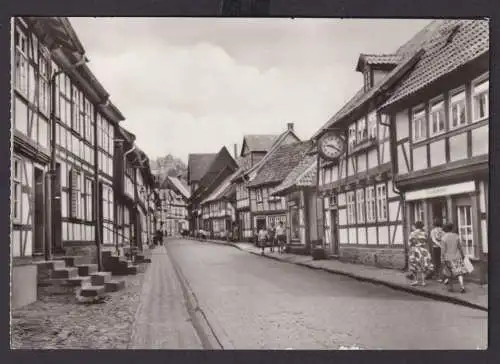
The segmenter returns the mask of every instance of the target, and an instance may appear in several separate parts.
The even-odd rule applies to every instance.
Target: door
[[[446,199],[433,199],[429,201],[430,209],[430,216],[429,227],[427,228],[431,229],[433,225],[435,220],[439,220],[442,224],[446,223],[448,220],[447,208],[447,204]]]
[[[340,255],[339,254],[339,245],[338,232],[337,217],[338,213],[337,209],[331,209],[330,212],[331,222],[330,220],[331,232],[331,236],[332,254],[336,256]]]
[[[44,252],[44,245],[45,223],[45,212],[44,191],[45,187],[44,180],[44,175],[43,170],[35,167],[34,170],[35,190],[34,193],[34,235],[33,239],[34,243],[33,254],[36,255],[42,255]]]
[[[457,232],[460,238],[465,254],[473,258],[477,258],[478,254],[476,249],[476,245],[474,241],[474,229],[472,215],[472,207],[470,203],[464,202],[458,202],[456,206],[457,224]]]

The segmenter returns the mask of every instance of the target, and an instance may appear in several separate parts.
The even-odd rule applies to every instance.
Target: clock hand
[[[340,149],[334,146],[330,145],[326,145],[325,147],[330,148],[332,148],[338,151],[340,151]]]

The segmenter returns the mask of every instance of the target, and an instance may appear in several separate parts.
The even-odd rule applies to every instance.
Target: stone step
[[[54,279],[63,278],[72,278],[78,276],[78,272],[77,268],[73,267],[68,267],[64,268],[61,268],[55,269],[51,271],[50,277]]]
[[[65,262],[60,260],[52,260],[48,261],[40,261],[36,262],[37,269],[40,270],[51,270],[58,269],[66,267]]]
[[[65,262],[67,267],[75,267],[79,265],[89,264],[89,260],[88,257],[80,256],[63,256],[61,257],[57,257],[57,260],[61,260]]]
[[[109,272],[95,272],[97,273],[93,273],[90,275],[91,279],[91,284],[94,286],[102,286],[106,283],[111,281],[111,273]]]
[[[139,271],[138,266],[136,265],[131,265],[127,266],[127,274],[134,275],[138,273]]]
[[[70,278],[67,280],[69,284],[76,286],[82,286],[80,287],[86,286],[91,284],[91,278],[88,276],[83,276],[79,275],[79,276],[71,278]]]
[[[106,289],[104,285],[88,285],[90,286],[83,287],[80,291],[80,295],[83,297],[97,297],[105,295]]]
[[[75,267],[79,270],[78,271],[79,276],[91,276],[89,275],[98,271],[98,267],[97,264],[82,264]]]
[[[105,285],[105,291],[108,292],[115,292],[125,288],[125,280],[111,280],[110,282],[106,282]]]

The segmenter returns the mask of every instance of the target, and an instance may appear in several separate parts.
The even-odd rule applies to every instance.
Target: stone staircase
[[[88,263],[88,257],[76,256],[64,256],[62,257],[56,257],[50,261],[41,261],[37,263],[38,283],[38,295],[54,295],[77,294],[77,296],[93,298],[100,297],[109,292],[115,292],[125,287],[125,280],[113,280],[111,272],[98,272],[97,265]]]

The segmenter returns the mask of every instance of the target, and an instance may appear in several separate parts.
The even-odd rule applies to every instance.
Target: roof
[[[202,200],[201,204],[205,204],[209,202],[216,201],[226,197],[230,191],[231,187],[235,187],[231,185],[231,180],[234,175],[234,173],[224,179],[221,183],[208,197],[203,200]]]
[[[233,181],[241,177],[257,170],[265,163],[286,138],[290,134],[294,136],[299,140],[300,140],[295,134],[293,130],[286,130],[274,140],[273,144],[264,157],[252,167],[250,162],[244,162],[249,163],[240,168],[233,178]]]
[[[207,171],[212,163],[215,159],[217,155],[216,153],[211,153],[209,154],[189,154],[188,159],[188,182],[196,181],[200,181]]]
[[[398,54],[382,54],[378,55],[374,54],[361,54],[359,58],[358,63],[356,67],[356,71],[361,71],[364,64],[371,64],[369,65],[375,64],[380,65],[378,64],[389,65],[397,65],[402,59],[402,55]]]
[[[243,153],[243,146],[246,144],[248,148],[251,152],[267,152],[272,146],[274,142],[280,135],[245,135],[243,139],[242,151]]]
[[[412,70],[396,87],[391,96],[381,107],[384,108],[411,95],[447,74],[484,54],[489,51],[489,22],[486,20],[466,20],[461,19],[443,21],[434,33],[432,33],[422,46],[426,50],[420,60]]]
[[[168,176],[167,177],[171,182],[179,191],[185,198],[189,198],[190,194],[190,192],[187,185],[185,185],[184,181],[176,177]]]
[[[290,190],[295,187],[310,187],[316,185],[316,179],[317,161],[315,155],[307,155],[286,177],[283,181],[276,189],[273,194],[285,194]]]
[[[264,184],[281,183],[286,177],[302,160],[310,149],[312,144],[311,140],[310,141],[301,142],[283,145],[278,148],[267,161],[263,164],[261,169],[253,181],[248,184],[248,187],[256,187]]]

